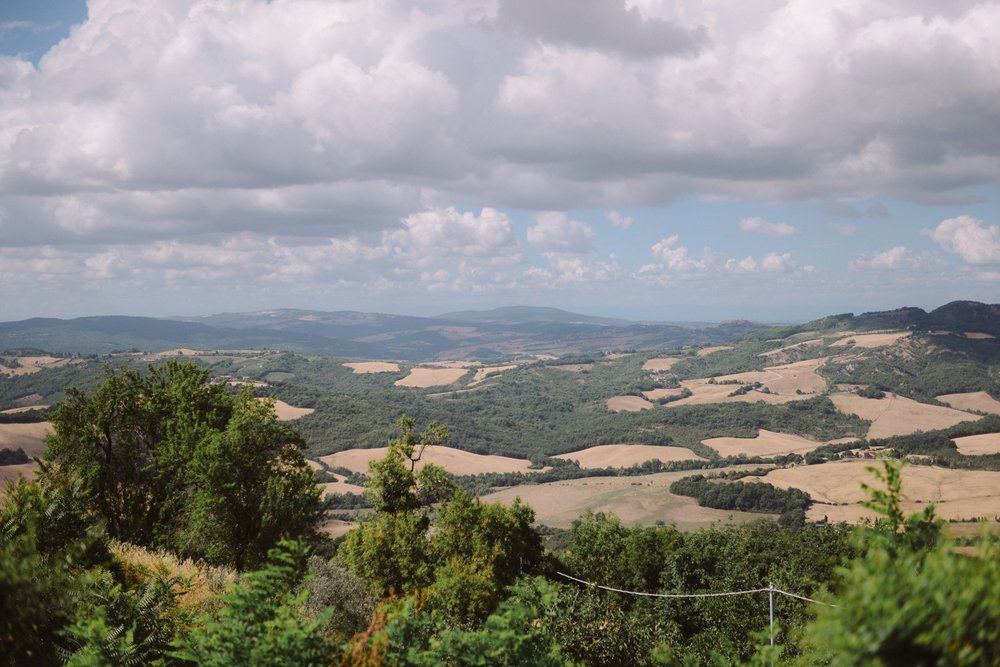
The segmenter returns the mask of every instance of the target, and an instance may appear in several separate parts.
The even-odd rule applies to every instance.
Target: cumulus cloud
[[[610,210],[607,215],[608,220],[616,227],[625,230],[630,229],[634,222],[634,219],[630,216],[624,216],[616,210]]]
[[[784,273],[798,270],[810,272],[815,268],[811,266],[800,266],[794,262],[790,253],[780,253],[771,252],[759,260],[749,256],[742,259],[730,259],[725,262],[724,267],[726,271],[737,273]]]
[[[774,237],[783,237],[792,236],[798,234],[798,230],[794,227],[785,223],[777,222],[769,222],[757,217],[749,217],[743,219],[739,222],[739,226],[743,231],[753,233]]]
[[[896,246],[888,249],[870,254],[862,255],[848,263],[848,268],[852,271],[862,271],[866,270],[883,271],[889,271],[918,268],[921,264],[920,259],[909,249],[903,246]]]
[[[551,211],[536,214],[536,224],[527,230],[527,239],[529,243],[538,247],[551,250],[580,253],[587,252],[591,249],[590,242],[594,234],[590,226],[582,222],[572,219],[564,212]]]
[[[994,225],[986,226],[982,220],[966,215],[944,220],[934,230],[925,230],[925,234],[944,249],[957,255],[966,263],[976,265],[1000,263],[1000,227]]]
[[[659,241],[651,247],[651,252],[661,263],[665,270],[674,273],[691,273],[706,270],[712,266],[714,259],[710,250],[706,247],[700,257],[693,257],[686,246],[678,245],[680,235],[674,234]]]

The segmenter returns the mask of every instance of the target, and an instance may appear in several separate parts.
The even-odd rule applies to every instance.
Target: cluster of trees
[[[725,482],[708,478],[703,475],[693,475],[673,482],[670,487],[670,493],[695,498],[700,506],[709,507],[717,509],[779,514],[781,525],[800,526],[805,523],[805,513],[812,503],[811,497],[806,493],[796,488],[780,489],[768,483],[761,482],[747,483],[735,481]]]

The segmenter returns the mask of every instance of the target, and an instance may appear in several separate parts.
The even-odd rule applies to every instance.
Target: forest
[[[424,451],[450,441],[447,427],[404,417],[385,457],[372,463],[368,477],[369,518],[337,542],[316,531],[321,505],[314,472],[304,462],[302,437],[248,390],[229,390],[195,365],[170,362],[145,372],[109,369],[94,390],[71,389],[50,417],[54,428],[39,477],[7,487],[0,508],[0,655],[7,665],[488,665],[903,664],[994,664],[1000,657],[1000,566],[995,540],[985,535],[974,553],[957,552],[930,506],[909,517],[901,509],[900,461],[886,459],[874,465],[867,504],[880,518],[858,528],[761,520],[683,533],[672,526],[629,527],[612,515],[587,512],[566,533],[552,536],[536,526],[531,506],[486,504],[460,487],[439,467],[414,465]],[[713,594],[776,588],[796,595],[774,598],[775,626],[769,623],[767,594],[674,598],[613,592],[574,580],[645,594]],[[768,500],[796,510],[806,499]]]

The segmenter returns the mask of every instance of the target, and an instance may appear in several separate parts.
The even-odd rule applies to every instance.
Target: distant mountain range
[[[456,359],[490,360],[529,355],[558,355],[603,351],[644,350],[725,343],[770,327],[745,321],[696,326],[667,323],[642,323],[583,315],[552,308],[512,307],[483,311],[452,312],[432,317],[421,317],[347,311],[333,312],[285,309],[195,317],[160,318],[101,316],[70,319],[37,318],[0,324],[0,350],[31,348],[54,352],[103,354],[118,350],[156,351],[182,347],[198,349],[284,349],[362,359],[387,359],[413,361]],[[835,315],[794,327],[801,330],[894,329],[976,331],[1000,337],[1000,306],[958,300],[928,313],[916,307],[875,313]]]

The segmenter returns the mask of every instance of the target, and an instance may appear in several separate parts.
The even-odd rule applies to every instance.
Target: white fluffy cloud
[[[852,271],[872,270],[877,271],[888,271],[917,268],[921,265],[921,261],[910,249],[903,246],[896,246],[885,250],[860,256],[848,264],[848,268]]]
[[[724,265],[725,270],[735,273],[784,273],[795,271],[813,272],[814,266],[800,266],[793,259],[791,253],[780,253],[772,252],[758,260],[749,255],[741,260],[733,259],[727,260]]]
[[[594,235],[593,229],[585,223],[571,219],[565,212],[550,211],[536,214],[536,224],[527,230],[527,240],[531,244],[544,249],[564,252],[583,253],[591,250],[590,242]]]
[[[783,237],[798,235],[798,230],[791,225],[780,222],[769,222],[758,217],[749,217],[743,219],[739,222],[739,226],[743,231],[773,237]]]
[[[929,237],[944,249],[957,255],[967,264],[978,265],[1000,263],[1000,227],[994,225],[986,226],[982,220],[966,215],[944,220],[935,228],[926,232]]]
[[[616,210],[612,210],[607,213],[608,220],[616,227],[625,230],[630,229],[634,223],[634,219],[630,216],[623,215]]]

